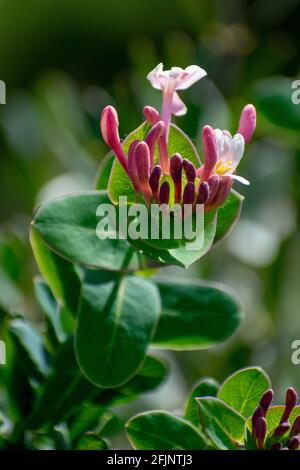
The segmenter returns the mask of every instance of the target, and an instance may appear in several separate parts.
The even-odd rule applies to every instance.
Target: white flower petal
[[[245,143],[243,136],[240,134],[235,134],[232,140],[232,146],[231,150],[232,154],[232,161],[235,169],[238,165],[244,153]]]
[[[187,110],[187,108],[184,103],[176,92],[174,92],[172,102],[172,114],[176,115],[177,116],[182,116],[186,114]]]
[[[150,82],[152,86],[156,89],[162,89],[164,84],[161,76],[163,72],[163,63],[159,63],[151,72],[148,73],[147,78]]]
[[[217,148],[218,160],[222,158],[224,147],[224,136],[223,132],[219,129],[215,129],[215,136]]]
[[[250,185],[250,182],[246,179],[238,175],[232,174],[226,176],[230,176],[233,179],[245,185]]]
[[[202,78],[207,75],[206,71],[198,66],[196,65],[192,65],[187,67],[184,71],[185,77],[180,80],[178,80],[178,83],[176,87],[177,90],[181,90],[189,88],[189,87]]]

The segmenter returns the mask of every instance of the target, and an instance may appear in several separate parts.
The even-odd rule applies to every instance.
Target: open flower
[[[165,148],[167,142],[170,123],[172,114],[179,116],[183,115],[187,112],[187,108],[175,90],[183,90],[188,88],[206,75],[206,71],[195,64],[184,69],[177,67],[173,67],[169,70],[163,70],[163,64],[161,63],[146,76],[154,88],[162,91],[163,97],[161,115],[160,117],[166,125],[164,136],[160,139],[165,141]],[[169,164],[165,152],[160,152],[161,165],[164,173],[169,173]]]

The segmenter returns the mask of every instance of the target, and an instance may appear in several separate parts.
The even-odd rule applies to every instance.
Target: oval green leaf
[[[85,284],[82,289],[78,321],[75,340],[75,348],[78,362],[84,375],[93,383],[104,388],[117,387],[129,380],[143,364],[149,344],[155,331],[160,311],[160,300],[158,291],[155,285],[148,280],[134,276],[116,276],[110,275],[101,284],[91,285]]]
[[[257,406],[263,393],[271,386],[270,380],[264,371],[258,367],[251,367],[239,371],[230,376],[221,386],[217,397],[225,402],[239,413],[246,418],[250,417]]]
[[[185,420],[165,412],[153,411],[154,412],[142,413],[132,418],[126,425],[126,429],[128,437],[134,449],[141,450],[202,450],[206,448],[206,443],[203,437],[197,429],[192,424]]]
[[[231,291],[221,285],[182,280],[166,280],[162,278],[158,278],[155,280],[160,292],[162,303],[162,312],[153,342],[154,347],[176,350],[196,350],[210,347],[225,340],[233,334],[239,325],[241,317],[241,307],[239,302]]]

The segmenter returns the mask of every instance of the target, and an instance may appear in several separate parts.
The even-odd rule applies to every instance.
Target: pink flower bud
[[[150,176],[149,180],[149,184],[152,191],[153,197],[154,197],[156,201],[158,201],[159,195],[159,185],[160,179],[162,172],[161,167],[158,165],[156,165],[153,169]]]
[[[193,163],[186,159],[184,159],[183,162],[183,166],[188,182],[194,182],[196,178],[196,171],[195,167]]]
[[[209,191],[209,197],[206,203],[208,205],[212,204],[215,198],[219,188],[221,182],[221,178],[218,174],[214,174],[208,179]]]
[[[246,144],[249,142],[254,132],[256,125],[256,111],[255,107],[251,104],[247,104],[242,111],[239,123],[239,127],[237,132],[243,136]]]
[[[231,177],[227,176],[222,176],[221,179],[220,185],[214,200],[213,201],[213,206],[216,207],[220,206],[224,203],[227,198],[232,186],[233,181]]]
[[[268,409],[273,399],[274,395],[274,393],[272,389],[268,389],[262,396],[260,401],[260,405],[263,411],[264,415],[265,416]]]
[[[139,179],[138,177],[136,164],[135,157],[135,152],[136,148],[140,141],[137,139],[130,144],[128,152],[128,174],[134,186],[135,190],[135,191],[139,191]]]
[[[166,181],[164,182],[163,182],[160,188],[159,195],[159,203],[162,204],[167,204],[169,203],[170,193],[170,186],[168,182]]]
[[[174,183],[175,197],[175,203],[180,203],[182,194],[182,158],[180,154],[176,153],[177,154],[174,154],[170,160],[170,174],[172,179]]]
[[[118,130],[119,123],[117,113],[115,109],[111,106],[108,106],[103,109],[100,122],[100,127],[103,138],[107,145],[109,145],[122,165],[126,172],[127,170],[127,160],[120,141]]]
[[[209,197],[209,186],[207,182],[206,181],[201,183],[200,182],[197,199],[197,204],[205,204],[207,201]]]
[[[145,139],[150,151],[150,167],[153,168],[154,160],[154,155],[155,147],[158,142],[159,139],[162,135],[165,129],[165,125],[163,121],[158,121],[150,130],[147,135]]]
[[[160,115],[158,111],[154,108],[150,106],[145,106],[143,111],[144,113],[145,118],[152,127],[156,122],[158,122],[160,119]]]
[[[202,133],[203,149],[205,159],[204,166],[202,172],[201,181],[206,181],[211,175],[213,171],[217,161],[217,149],[214,129],[210,126],[207,125],[203,127]]]
[[[143,141],[137,144],[135,151],[135,160],[138,178],[139,180],[139,186],[142,192],[147,203],[149,203],[151,199],[152,193],[151,189],[149,185],[150,169],[150,151],[148,145]]]

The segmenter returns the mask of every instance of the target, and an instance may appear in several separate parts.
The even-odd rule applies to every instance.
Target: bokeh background
[[[300,389],[300,367],[291,363],[292,342],[300,337],[300,231],[299,222],[300,200],[300,106],[291,103],[292,81],[300,77],[300,0],[174,0],[128,1],[27,0],[0,0],[0,79],[5,81],[7,88],[6,105],[0,105],[0,311],[24,314],[38,323],[40,313],[33,295],[32,278],[37,272],[28,240],[28,230],[32,212],[37,203],[59,194],[92,187],[96,170],[108,150],[99,135],[99,116],[104,105],[113,104],[119,110],[120,134],[124,136],[142,122],[142,109],[145,104],[160,107],[160,95],[144,77],[160,61],[167,67],[197,64],[207,70],[208,77],[181,94],[190,112],[177,122],[200,146],[199,137],[203,123],[236,131],[241,108],[250,101],[258,108],[258,126],[254,139],[247,149],[239,172],[251,181],[250,188],[235,186],[246,198],[241,218],[230,237],[187,271],[177,268],[163,268],[164,276],[178,275],[220,281],[235,289],[243,302],[245,317],[239,332],[226,344],[208,351],[164,354],[171,366],[170,378],[160,390],[118,410],[116,421],[121,422],[136,412],[151,408],[180,409],[190,385],[202,376],[212,376],[220,381],[238,368],[253,365],[262,366],[271,376],[279,401],[283,399],[284,389],[288,384]],[[123,449],[128,445],[121,431],[112,442]]]

